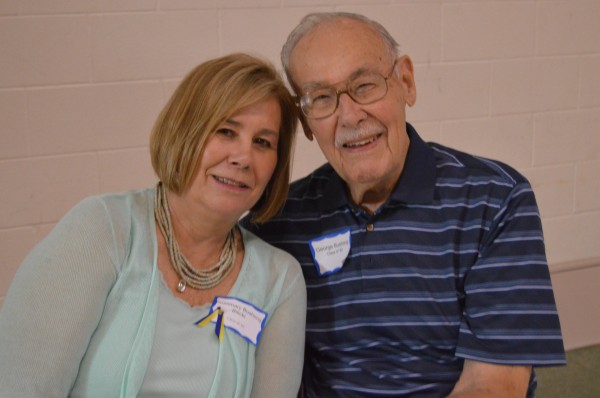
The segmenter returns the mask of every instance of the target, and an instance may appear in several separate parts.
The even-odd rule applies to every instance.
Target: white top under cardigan
[[[163,321],[157,322],[161,276],[157,268],[157,246],[153,210],[154,189],[91,197],[83,201],[70,211],[44,240],[28,255],[15,276],[0,312],[0,397],[135,397],[140,392],[153,348],[154,336],[162,333]],[[211,386],[213,395],[219,396],[219,385],[212,386],[213,382],[231,384],[236,397],[296,397],[302,368],[306,301],[305,287],[299,265],[290,255],[271,246],[242,228],[245,250],[242,269],[229,295],[246,300],[270,315],[257,348],[228,329],[221,347],[223,358],[222,372],[235,377],[221,378],[221,374],[203,372],[197,375],[203,385]],[[208,349],[214,349],[218,342],[213,333],[202,330],[199,334]],[[203,360],[196,352],[171,352],[172,357],[191,356]],[[163,384],[166,396],[172,396],[167,377]]]

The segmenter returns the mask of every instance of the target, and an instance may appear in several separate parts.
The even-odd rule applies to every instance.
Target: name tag
[[[251,304],[243,300],[237,298],[224,296],[216,296],[211,307],[211,312],[216,311],[219,307],[223,313],[223,321],[225,328],[232,330],[251,343],[256,346],[262,333],[268,314]],[[216,323],[216,319],[210,322]]]
[[[341,232],[323,236],[312,240],[309,243],[312,255],[319,275],[322,276],[339,271],[342,267],[349,253],[351,245],[351,240],[350,229]]]

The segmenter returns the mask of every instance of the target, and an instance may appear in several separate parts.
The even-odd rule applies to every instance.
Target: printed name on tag
[[[319,275],[322,276],[339,271],[342,267],[350,251],[351,243],[351,237],[350,230],[348,229],[341,232],[323,236],[312,240],[309,243],[312,255]]]
[[[237,298],[225,296],[216,296],[211,307],[211,312],[219,308],[223,311],[223,320],[225,328],[232,330],[251,343],[257,345],[265,325],[268,314],[251,304],[243,300]],[[216,319],[211,321],[215,323]]]

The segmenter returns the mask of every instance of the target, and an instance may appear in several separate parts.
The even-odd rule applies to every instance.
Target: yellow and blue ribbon
[[[224,312],[219,306],[213,310],[207,315],[194,323],[198,327],[203,327],[207,325],[216,318],[216,322],[215,333],[219,340],[219,343],[221,343],[224,335],[224,329],[225,327],[223,317]]]

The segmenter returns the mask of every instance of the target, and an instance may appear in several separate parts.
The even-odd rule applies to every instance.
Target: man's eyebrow
[[[335,83],[332,85],[322,82],[315,81],[313,82],[308,82],[304,84],[300,89],[304,92],[310,90],[322,88],[327,88],[336,86],[349,80],[355,79],[357,77],[368,72],[373,72],[373,69],[367,66],[362,66],[350,74],[350,76],[346,79],[344,81]]]
[[[369,72],[374,72],[374,70],[373,69],[366,66],[363,66],[355,71],[349,76],[347,80],[351,80],[354,79],[359,76]]]
[[[302,93],[303,92],[316,89],[323,88],[332,87],[329,85],[324,83],[318,82],[307,82],[309,83],[305,83],[301,88]]]

